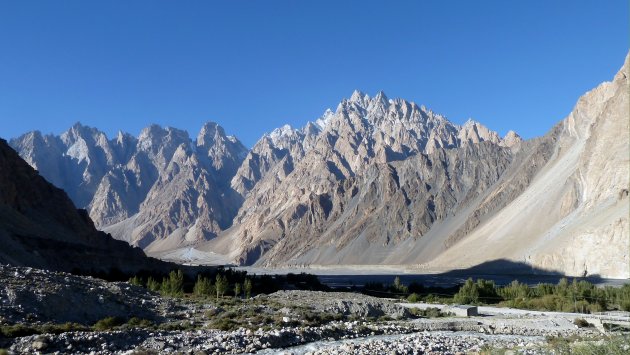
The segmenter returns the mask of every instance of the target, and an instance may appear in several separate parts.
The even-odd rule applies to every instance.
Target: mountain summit
[[[217,261],[264,266],[343,265],[393,265],[435,270],[465,268],[499,259],[564,274],[629,277],[628,178],[628,59],[612,82],[605,83],[581,97],[572,113],[542,137],[525,141],[512,130],[503,137],[472,119],[460,126],[423,106],[401,99],[390,99],[381,91],[373,97],[358,91],[302,128],[281,127],[265,135],[249,150],[215,123],[205,123],[194,142],[185,131],[153,125],[144,129],[138,138],[121,133],[111,141],[97,129],[76,125],[59,137],[30,132],[10,142],[23,158],[50,180],[67,191],[75,203],[87,209],[98,227],[158,257],[178,258],[194,246],[197,262]]]

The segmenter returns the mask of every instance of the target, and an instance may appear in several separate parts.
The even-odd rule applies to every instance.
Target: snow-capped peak
[[[331,109],[327,109],[321,117],[317,119],[314,123],[320,130],[324,130],[334,115],[334,113]]]

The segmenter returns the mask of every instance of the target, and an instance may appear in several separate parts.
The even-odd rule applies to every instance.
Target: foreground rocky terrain
[[[14,354],[33,353],[88,353],[111,354],[182,353],[200,354],[239,353],[345,354],[394,352],[398,354],[428,353],[437,354],[469,353],[491,348],[508,348],[527,354],[544,353],[549,337],[596,339],[600,333],[593,328],[579,328],[560,315],[504,317],[493,316],[466,318],[449,317],[428,319],[412,316],[408,309],[391,301],[358,294],[338,292],[283,291],[242,300],[229,298],[220,299],[166,298],[144,288],[126,283],[110,283],[97,279],[29,268],[0,266],[0,276],[4,282],[0,292],[0,348]]]
[[[185,131],[151,125],[137,137],[121,133],[113,140],[97,129],[76,125],[60,136],[31,132],[10,141],[12,145],[26,161],[67,192],[78,206],[86,208],[97,226],[117,238],[142,248],[150,255],[199,263],[234,263],[242,265],[297,267],[308,265],[394,265],[435,270],[466,268],[503,258],[521,266],[521,271],[558,272],[568,275],[594,275],[617,278],[629,278],[629,192],[628,59],[612,81],[604,83],[581,97],[572,112],[542,137],[524,141],[513,131],[503,137],[474,120],[459,126],[427,108],[402,99],[389,99],[382,91],[373,97],[357,91],[318,119],[297,130],[286,125],[265,135],[249,151],[214,122],[205,124],[194,142]]]

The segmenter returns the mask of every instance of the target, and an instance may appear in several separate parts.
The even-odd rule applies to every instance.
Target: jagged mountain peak
[[[219,141],[231,141],[226,134],[223,128],[217,122],[207,121],[202,127],[197,137],[197,146],[202,147],[207,147],[211,146],[215,144]]]
[[[380,90],[374,97],[372,100],[373,103],[379,103],[383,105],[388,105],[390,102],[389,98],[388,98],[384,92],[385,91]]]
[[[332,118],[336,114],[330,109],[326,109],[322,116],[315,120],[313,123],[320,131],[325,129]]]
[[[77,121],[66,131],[63,133],[61,135],[62,140],[70,140],[82,138],[96,138],[102,136],[106,137],[105,133],[101,131],[97,128],[85,125],[78,121]]]
[[[353,102],[363,103],[369,100],[370,99],[369,95],[366,94],[359,90],[354,90],[352,94],[351,95],[349,100]]]

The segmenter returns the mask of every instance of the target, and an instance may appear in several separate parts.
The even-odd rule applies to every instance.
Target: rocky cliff
[[[166,270],[167,265],[154,259],[147,258],[141,249],[130,247],[127,243],[116,240],[104,233],[97,231],[85,210],[77,210],[64,191],[52,185],[43,178],[12,149],[8,145],[6,141],[0,139],[0,245],[0,263],[49,269],[87,273],[109,273],[114,271],[134,273],[140,270]]]
[[[241,203],[241,196],[230,188],[230,182],[248,151],[235,137],[226,135],[222,127],[209,121],[202,128],[195,142],[191,140],[187,132],[173,128],[152,125],[144,129],[137,138],[121,132],[115,139],[109,140],[103,132],[77,123],[59,137],[31,132],[9,142],[30,164],[56,185],[66,190],[77,205],[87,209],[96,226],[120,239],[143,248],[167,249],[198,242],[212,237],[231,224],[232,219]]]

